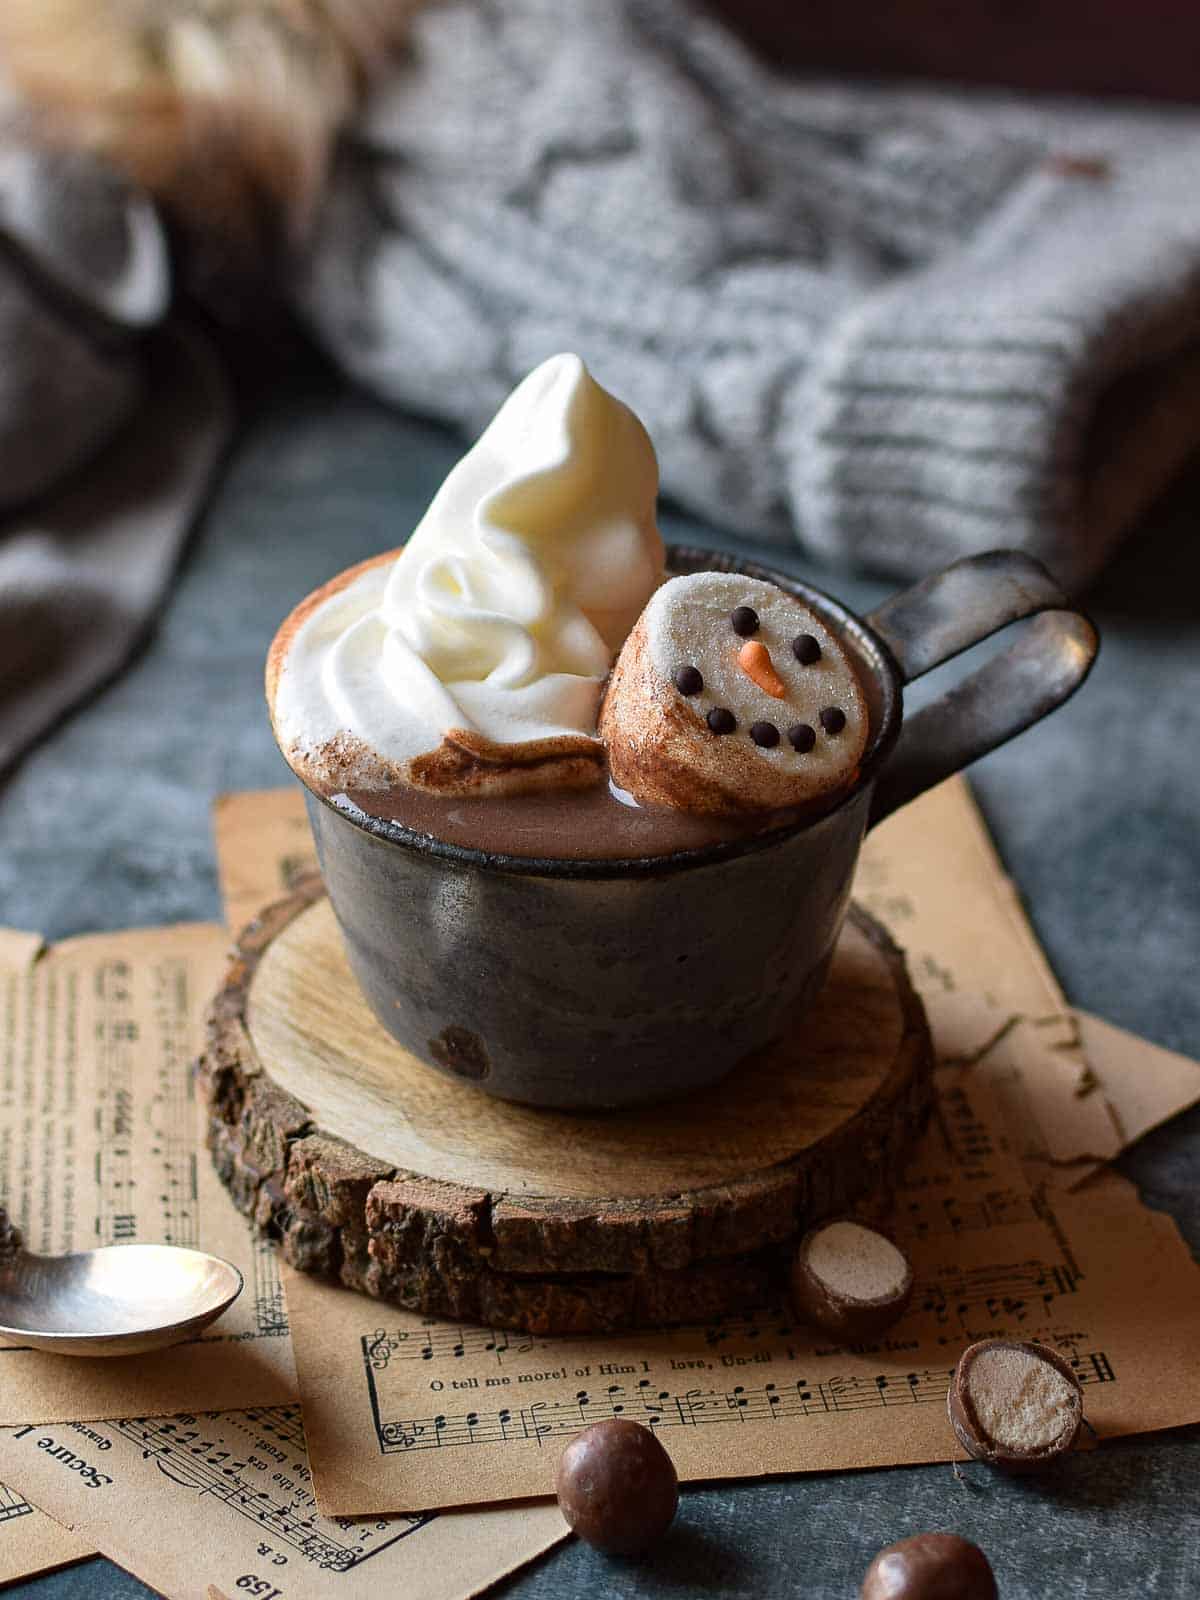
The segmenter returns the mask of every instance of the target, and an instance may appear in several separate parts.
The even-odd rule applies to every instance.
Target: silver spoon
[[[58,1256],[37,1255],[24,1250],[21,1236],[0,1206],[0,1342],[68,1355],[117,1356],[149,1352],[188,1339],[219,1317],[235,1300],[244,1286],[241,1272],[228,1261],[196,1250],[154,1244],[109,1246]]]

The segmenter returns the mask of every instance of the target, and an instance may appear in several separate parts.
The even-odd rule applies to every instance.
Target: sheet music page
[[[255,1241],[216,1177],[203,1142],[204,1123],[189,1069],[199,1045],[201,1014],[226,965],[228,937],[216,924],[192,924],[74,938],[48,949],[26,934],[0,940],[0,1197],[32,1252],[50,1254],[121,1242],[165,1242],[205,1249],[235,1262],[245,1277],[245,1290],[230,1311],[196,1339],[160,1353],[122,1358],[73,1359],[0,1345],[0,1423],[162,1413],[190,1408],[198,1398],[217,1408],[295,1399],[295,1374],[276,1257],[268,1246]]]
[[[85,1558],[95,1553],[95,1545],[84,1535],[64,1527],[44,1512],[29,1503],[21,1493],[0,1482],[0,1584],[5,1584]]]
[[[567,1535],[556,1507],[518,1508],[459,1515],[329,1523],[318,1514],[296,1405],[291,1345],[275,1253],[254,1240],[211,1169],[189,1067],[197,1048],[201,1011],[227,965],[228,937],[214,925],[189,926],[82,937],[46,950],[37,936],[0,929],[0,1194],[34,1250],[51,1252],[124,1240],[184,1243],[215,1251],[240,1265],[247,1282],[239,1303],[199,1339],[152,1356],[81,1361],[0,1346],[0,1415],[0,1463],[14,1489],[0,1490],[0,1582],[101,1550],[170,1597],[249,1594],[260,1600],[361,1600],[378,1592],[419,1594],[431,1600],[463,1600]]]
[[[227,927],[235,934],[266,904],[288,893],[302,877],[314,870],[317,863],[302,792],[298,784],[290,788],[237,792],[219,796],[213,805],[213,822],[220,886]]]
[[[1125,1034],[1099,1077],[1080,1049],[1079,1028],[1038,948],[962,780],[954,780],[889,820],[867,843],[856,892],[904,944],[933,1023],[939,1060],[936,1110],[928,1135],[899,1189],[893,1226],[914,1261],[918,1286],[909,1311],[887,1336],[867,1347],[839,1348],[796,1324],[785,1306],[762,1308],[711,1326],[595,1338],[541,1339],[422,1318],[284,1270],[316,1491],[323,1510],[343,1514],[446,1506],[548,1493],[562,1443],[590,1420],[626,1414],[660,1429],[683,1478],[714,1478],[950,1459],[956,1448],[944,1411],[950,1369],[968,1341],[994,1335],[1044,1339],[1071,1359],[1085,1387],[1085,1411],[1102,1438],[1198,1420],[1193,1351],[1200,1331],[1200,1273],[1170,1219],[1142,1207],[1131,1185],[1099,1165],[1123,1146],[1117,1104],[1131,1083],[1154,1076],[1158,1051]],[[245,894],[255,876],[263,901],[285,886],[280,840],[297,871],[297,836],[277,816],[301,817],[297,796],[228,797],[218,817],[219,850],[237,849]],[[1200,1070],[1175,1058],[1161,1091],[1150,1095],[1157,1115],[1190,1103],[1200,1085]]]
[[[1077,1013],[1081,1042],[1092,1075],[1102,1084],[1124,1146],[1132,1143],[1155,1127],[1200,1100],[1200,1064],[1184,1056],[1130,1035],[1127,1031],[1088,1013]]]
[[[210,1600],[214,1593],[232,1600],[379,1600],[383,1596],[419,1595],[422,1600],[465,1600],[563,1538],[568,1531],[555,1504],[435,1516],[334,1520],[319,1515],[312,1495],[298,1407],[282,1406],[213,1414],[33,1425],[0,1430],[0,1464],[39,1504],[72,1526],[81,1551],[96,1547],[173,1600]]]
[[[1046,1026],[1052,1018],[1062,1019],[1061,1031],[1051,1035],[1051,1043],[1076,1043],[1064,996],[1024,914],[1017,888],[1005,873],[965,777],[954,777],[891,816],[865,838],[854,889],[855,897],[883,921],[907,953],[914,982],[923,995],[969,991],[981,997],[992,1007],[1031,1018]]]
[[[916,1288],[909,1311],[882,1339],[848,1349],[797,1324],[784,1305],[706,1326],[594,1338],[545,1339],[421,1318],[284,1269],[315,1481],[322,1507],[340,1511],[442,1505],[549,1492],[557,1456],[569,1436],[592,1421],[623,1414],[660,1429],[682,1478],[704,1479],[947,1460],[957,1452],[944,1407],[950,1370],[966,1344],[991,1335],[1043,1340],[1067,1355],[1085,1387],[1085,1411],[1101,1439],[1200,1420],[1194,1353],[1200,1334],[1200,1273],[1170,1218],[1143,1208],[1132,1185],[1109,1171],[1078,1192],[1047,1183],[1037,1158],[1023,1159],[1029,1111],[1025,1060],[1015,1046],[997,1067],[941,1068],[935,1124],[899,1190],[892,1228],[914,1261]]]

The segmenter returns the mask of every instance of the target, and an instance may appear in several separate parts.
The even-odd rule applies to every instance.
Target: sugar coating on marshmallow
[[[902,1252],[879,1232],[851,1221],[843,1220],[832,1223],[815,1234],[809,1243],[806,1260],[810,1272],[834,1294],[846,1300],[871,1301],[893,1298],[903,1291],[910,1269]]]
[[[672,579],[658,590],[644,612],[647,648],[652,667],[669,686],[683,667],[694,666],[703,676],[703,691],[687,700],[700,718],[716,707],[731,711],[737,722],[737,733],[744,742],[754,724],[767,721],[779,730],[779,742],[770,748],[755,746],[758,759],[817,794],[828,791],[849,779],[861,757],[868,737],[868,712],[858,677],[844,647],[816,613],[773,583],[734,573],[707,571]],[[740,662],[746,639],[734,630],[731,617],[739,607],[749,607],[758,617],[752,640],[766,648],[771,667],[786,689],[782,698],[769,693],[750,676]],[[815,639],[820,650],[819,660],[805,665],[795,655],[794,641],[803,634]],[[788,739],[788,730],[798,724],[813,728],[816,740],[811,749],[799,752]],[[820,714],[834,708],[845,716],[845,726],[835,734],[826,733]]]
[[[970,1364],[966,1379],[971,1405],[985,1434],[1004,1450],[1025,1455],[1051,1448],[1061,1439],[1075,1430],[1078,1413],[1078,1389],[1049,1362],[1031,1352],[1017,1348],[994,1347],[981,1351]]]

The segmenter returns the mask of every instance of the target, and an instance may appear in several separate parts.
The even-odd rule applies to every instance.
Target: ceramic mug
[[[830,812],[765,834],[652,858],[624,860],[535,859],[481,852],[359,814],[351,816],[312,792],[306,798],[321,867],[353,970],[376,1017],[401,1044],[431,1066],[511,1101],[576,1110],[621,1107],[681,1095],[717,1080],[773,1040],[794,1030],[822,981],[848,905],[860,845],[868,827],[1061,705],[1086,677],[1099,645],[1092,623],[1069,605],[1042,566],[1021,553],[998,551],[967,558],[893,597],[863,619],[805,582],[716,552],[674,547],[668,564],[674,573],[716,568],[768,579],[812,607],[847,647],[860,672],[870,707],[870,738],[856,783]],[[903,685],[1022,617],[1030,619],[1006,649],[902,725]]]

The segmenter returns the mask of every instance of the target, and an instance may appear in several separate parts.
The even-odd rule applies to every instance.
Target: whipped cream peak
[[[379,787],[398,780],[428,784],[429,763],[412,766],[452,735],[492,754],[487,787],[504,788],[507,746],[536,746],[547,787],[563,777],[552,769],[555,753],[574,761],[594,740],[601,685],[620,646],[662,577],[664,554],[655,519],[657,464],[649,437],[632,411],[597,384],[578,355],[559,355],[542,364],[514,390],[476,444],[448,475],[407,544],[393,560],[371,562],[326,586],[288,618],[273,647],[268,686],[277,736],[293,764],[318,766],[323,752],[341,752],[325,783],[344,777],[350,751],[354,787]],[[510,752],[523,788],[531,784],[528,748]]]

